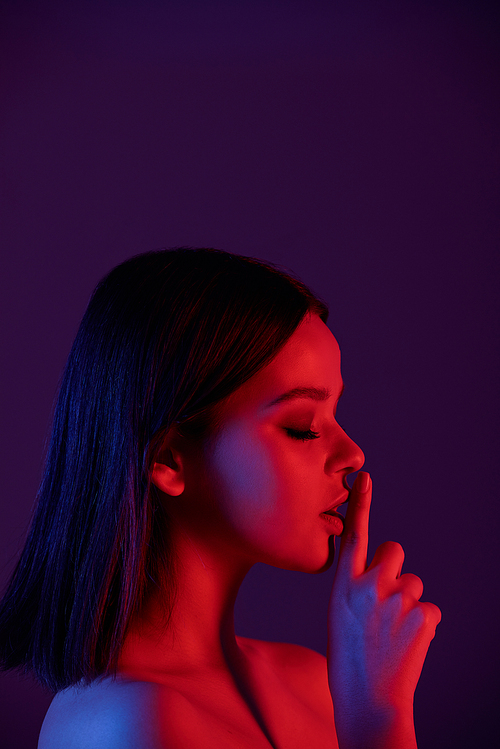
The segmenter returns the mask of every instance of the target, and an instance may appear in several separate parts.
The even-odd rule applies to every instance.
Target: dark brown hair
[[[28,538],[0,605],[0,665],[4,670],[18,668],[33,672],[41,684],[55,691],[114,672],[129,621],[140,609],[153,585],[164,587],[165,600],[171,605],[176,573],[168,542],[168,521],[149,478],[152,459],[172,424],[194,439],[203,439],[217,428],[217,405],[273,359],[309,311],[327,320],[328,309],[301,282],[267,262],[212,249],[177,248],[140,254],[115,267],[96,287],[77,333],[61,382],[44,473]]]

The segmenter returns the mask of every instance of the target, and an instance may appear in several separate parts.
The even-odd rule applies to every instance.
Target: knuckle
[[[361,585],[352,587],[347,590],[346,600],[349,608],[352,612],[356,612],[363,618],[378,605],[380,600],[379,591],[376,585],[365,583]]]
[[[437,626],[441,620],[442,614],[440,608],[436,605],[427,601],[424,605],[426,609],[429,622],[435,626]]]
[[[416,575],[412,573],[406,573],[400,577],[400,583],[406,588],[408,592],[411,590],[417,599],[419,598],[423,591],[424,586],[422,580]],[[420,593],[417,596],[417,591]]]
[[[402,609],[407,608],[406,603],[406,597],[402,590],[397,590],[392,592],[388,599],[388,603],[393,610],[400,612]]]
[[[350,547],[354,547],[360,542],[361,534],[356,530],[352,528],[344,531],[342,535],[342,539],[345,546]]]
[[[390,541],[385,542],[387,550],[392,553],[396,556],[404,557],[404,551],[402,545],[398,542]]]
[[[423,585],[423,583],[420,577],[413,573],[405,573],[405,574],[401,576],[401,579],[407,580],[409,582],[418,583],[416,584]]]
[[[411,627],[413,631],[418,632],[423,630],[425,626],[426,622],[426,615],[423,607],[420,603],[411,608],[408,616]]]
[[[395,557],[401,560],[401,563],[404,559],[404,552],[403,548],[400,543],[392,541],[386,541],[379,545],[377,552],[378,555],[384,557]]]
[[[438,607],[431,603],[421,602],[415,608],[413,613],[415,621],[421,630],[435,629],[441,618],[441,613]]]

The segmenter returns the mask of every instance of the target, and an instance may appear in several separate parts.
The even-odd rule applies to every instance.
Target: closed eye
[[[320,435],[310,429],[306,431],[297,430],[290,428],[286,428],[285,430],[291,438],[298,440],[305,441],[311,440],[319,438]]]

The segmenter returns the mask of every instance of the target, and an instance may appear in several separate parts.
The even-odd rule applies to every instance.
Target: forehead
[[[340,366],[340,351],[337,341],[329,329],[315,314],[304,319],[274,359],[230,396],[226,405],[231,409],[262,408],[288,390],[300,387],[312,387],[330,389],[336,398],[342,385]]]

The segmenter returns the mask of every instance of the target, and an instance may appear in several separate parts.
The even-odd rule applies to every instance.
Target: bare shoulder
[[[325,657],[317,652],[306,647],[289,643],[271,642],[242,638],[238,638],[240,645],[248,654],[252,654],[256,658],[264,659],[274,671],[293,688],[301,693],[310,695],[313,700],[322,699],[329,703],[331,699],[328,685],[327,662]]]
[[[238,643],[248,651],[252,651],[256,654],[267,659],[278,667],[286,669],[299,669],[302,671],[309,672],[314,675],[322,673],[326,670],[326,658],[319,653],[309,648],[291,643],[273,642],[252,639],[248,638],[238,637]]]
[[[163,749],[166,745],[157,718],[159,701],[165,702],[165,689],[153,683],[106,679],[84,687],[72,687],[56,694],[45,717],[39,738],[38,749],[122,749]],[[183,701],[182,695],[172,692],[169,703]]]

